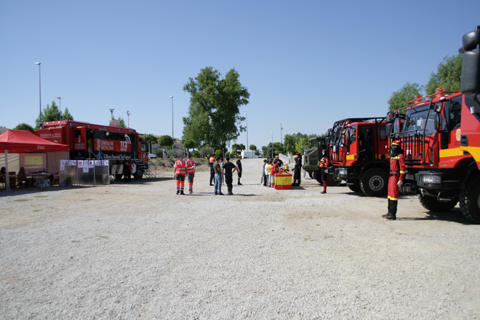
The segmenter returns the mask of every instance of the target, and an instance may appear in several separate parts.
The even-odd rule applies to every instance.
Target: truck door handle
[[[461,135],[461,146],[468,146],[468,136],[466,135]]]

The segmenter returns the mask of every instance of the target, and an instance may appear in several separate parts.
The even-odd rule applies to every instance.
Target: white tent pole
[[[5,150],[5,157],[6,171],[5,178],[6,186],[6,190],[9,191],[10,189],[10,180],[8,164],[8,150]]]

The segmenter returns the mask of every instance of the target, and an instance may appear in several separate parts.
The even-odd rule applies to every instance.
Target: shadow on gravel
[[[425,212],[426,216],[422,218],[416,218],[402,217],[397,215],[397,220],[404,221],[413,221],[420,220],[426,221],[430,220],[445,221],[459,223],[466,225],[476,225],[465,218],[461,212],[460,208],[455,208],[448,212]]]
[[[25,195],[41,193],[46,192],[54,192],[66,190],[85,189],[91,187],[86,186],[64,187],[52,186],[54,187],[48,187],[36,188],[36,187],[21,189],[12,189],[9,191],[4,190],[0,191],[0,197]]]
[[[234,193],[234,194],[229,196],[228,194],[224,193],[224,195],[222,196],[216,195],[212,192],[195,192],[192,194],[186,194],[186,196],[190,197],[194,196],[199,197],[209,196],[220,197],[226,197],[226,198],[230,197],[234,197],[238,196],[245,197],[257,196],[259,195],[253,194],[244,194]]]

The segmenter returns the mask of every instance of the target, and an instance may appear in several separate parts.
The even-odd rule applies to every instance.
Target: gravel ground
[[[320,195],[321,187],[308,177],[299,189],[275,190],[259,185],[262,160],[244,160],[243,186],[234,186],[234,196],[213,196],[213,187],[208,187],[208,172],[197,173],[194,195],[175,196],[175,183],[170,172],[157,181],[144,181],[100,187],[67,189],[55,188],[0,192],[0,319],[130,319],[135,318],[166,319],[474,319],[480,315],[480,274],[476,268],[480,263],[480,226],[470,224],[462,217],[458,207],[446,214],[428,215],[413,195],[400,199],[398,221],[385,221],[380,216],[386,212],[386,199],[372,198],[353,193],[346,186],[330,187],[327,195]]]

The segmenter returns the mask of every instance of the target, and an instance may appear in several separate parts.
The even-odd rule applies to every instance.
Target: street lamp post
[[[130,128],[129,123],[129,117],[131,113],[127,110],[128,124],[128,128]]]
[[[172,148],[172,152],[174,149],[174,113],[173,100],[173,96],[169,96],[172,100],[172,139],[173,143]]]
[[[271,132],[272,138],[272,148],[271,146],[272,150],[272,159],[274,159],[273,143],[273,132]]]
[[[39,66],[39,118],[40,122],[42,122],[41,105],[41,63],[39,62],[34,63]]]
[[[114,109],[109,109],[111,113],[111,118],[113,121],[113,113]]]
[[[247,153],[249,156],[249,152],[250,148],[249,150],[248,137],[248,118],[247,113],[244,113],[244,114],[246,117],[246,125],[247,141],[247,145],[246,150],[247,148]]]
[[[59,113],[60,117],[60,120],[62,120],[62,116],[61,103],[61,97],[57,97],[55,98],[59,100],[59,107],[60,109],[59,111],[60,115]]]
[[[280,123],[281,135],[281,144],[283,147],[283,134],[282,129],[283,131],[282,123]]]

